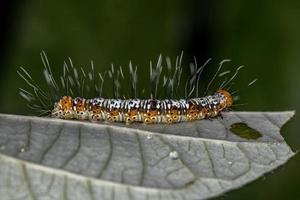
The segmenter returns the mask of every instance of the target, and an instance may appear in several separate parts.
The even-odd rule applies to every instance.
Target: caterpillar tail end
[[[225,99],[225,103],[224,107],[227,108],[228,108],[233,105],[234,101],[232,96],[230,92],[222,88],[221,88],[217,90],[217,93],[219,93],[223,95],[224,95]]]

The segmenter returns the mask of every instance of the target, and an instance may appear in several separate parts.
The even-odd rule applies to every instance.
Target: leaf
[[[136,124],[128,126],[121,124],[95,123],[0,114],[0,193],[1,199],[69,199],[75,200],[117,199],[205,199],[219,195],[225,192],[242,186],[285,163],[294,154],[280,134],[280,127],[293,116],[294,112],[229,112],[223,114],[223,119],[201,120],[193,122],[168,125],[148,125]],[[248,139],[232,133],[230,129],[232,125],[237,123],[243,123],[261,135],[255,139]]]

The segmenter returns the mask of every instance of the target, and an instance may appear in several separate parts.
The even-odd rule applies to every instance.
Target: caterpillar
[[[43,90],[32,78],[28,72],[22,67],[17,71],[20,76],[32,90],[31,92],[20,87],[20,95],[28,101],[28,106],[42,115],[48,115],[55,118],[113,122],[122,122],[129,124],[136,122],[142,122],[146,124],[161,123],[167,123],[169,124],[181,122],[191,121],[221,116],[221,112],[228,110],[233,105],[236,98],[230,90],[234,79],[243,66],[238,67],[234,73],[230,78],[225,78],[212,95],[206,95],[209,91],[209,89],[217,77],[221,77],[232,72],[228,71],[220,72],[224,63],[231,61],[226,59],[219,63],[219,67],[209,83],[204,93],[205,96],[200,97],[199,92],[199,84],[201,75],[205,67],[211,59],[207,60],[202,66],[198,67],[196,59],[190,65],[190,75],[187,79],[184,86],[185,92],[185,98],[173,99],[174,95],[180,93],[182,73],[182,65],[181,67],[183,53],[175,59],[175,67],[172,67],[171,60],[168,56],[166,59],[166,67],[164,67],[161,54],[159,57],[155,68],[150,60],[150,98],[137,98],[138,93],[137,86],[138,79],[137,70],[137,66],[133,67],[132,63],[129,61],[129,71],[131,83],[131,98],[126,97],[130,95],[120,95],[121,87],[121,81],[126,79],[121,65],[117,70],[112,63],[111,69],[102,73],[95,73],[93,62],[91,62],[91,69],[88,73],[82,68],[79,69],[73,66],[72,60],[69,57],[69,64],[64,61],[63,70],[63,75],[60,76],[60,85],[56,80],[53,74],[47,57],[44,51],[41,51],[41,58],[44,65],[44,69],[43,73],[48,87],[47,91]],[[104,82],[106,75],[108,75],[113,87],[114,98],[106,98],[102,95]],[[168,98],[159,98],[159,87],[164,88]],[[92,89],[98,97],[84,98],[81,96],[85,93],[91,93]],[[141,93],[145,95],[145,87]],[[249,85],[253,84],[256,80],[253,80]],[[161,76],[163,70],[165,74]]]
[[[79,97],[73,99],[69,96],[64,96],[57,102],[55,104],[51,114],[54,118],[89,120],[103,120],[111,122],[125,122],[128,124],[134,122],[143,122],[147,124],[154,123],[173,123],[185,121],[193,121],[197,119],[201,119],[214,117],[220,114],[221,111],[230,107],[233,103],[233,99],[230,93],[224,89],[220,89],[213,95],[200,98],[184,99],[177,100],[169,99],[158,100],[156,99],[143,99],[145,100],[137,99],[106,99],[102,98],[86,99]]]

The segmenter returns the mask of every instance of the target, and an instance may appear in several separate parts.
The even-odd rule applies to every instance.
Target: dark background
[[[258,77],[259,81],[252,87],[240,91],[242,102],[247,103],[238,110],[261,111],[299,110],[300,94],[299,90],[300,82],[300,1],[293,0],[281,1],[268,0],[260,1],[256,0],[202,1],[198,0],[190,1],[161,0],[143,1],[136,0],[120,1],[75,1],[67,0],[61,1],[55,0],[51,1],[33,0],[22,1],[14,0],[1,0],[0,5],[0,88],[1,92],[0,107],[0,112],[7,113],[29,114],[24,101],[18,94],[18,88],[24,86],[24,82],[17,76],[16,71],[20,66],[24,66],[38,82],[42,80],[42,64],[39,54],[41,50],[45,50],[51,63],[54,73],[60,74],[63,62],[69,55],[77,66],[88,67],[92,58],[98,70],[108,69],[111,62],[121,65],[127,65],[130,59],[139,66],[140,74],[147,68],[150,59],[155,60],[159,54],[168,55],[173,58],[184,50],[184,63],[187,64],[195,55],[201,64],[210,56],[216,63],[226,58],[232,59],[231,66],[235,67],[241,64],[246,66],[244,72],[240,74],[236,85],[242,87],[252,78]],[[230,192],[216,199],[295,199],[300,197],[300,159],[298,154],[284,166],[272,173],[238,190]],[[295,152],[300,146],[300,136],[297,130],[300,118],[298,114],[284,127],[282,134]],[[202,78],[209,80],[209,75]],[[144,81],[139,84],[148,84]],[[184,73],[188,71],[187,67]]]

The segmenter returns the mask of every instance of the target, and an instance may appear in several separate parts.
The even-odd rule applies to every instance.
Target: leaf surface
[[[151,125],[135,124],[128,126],[122,124],[96,123],[2,114],[0,116],[0,199],[70,199],[74,200],[89,199],[137,199],[205,199],[220,195],[227,191],[240,187],[275,169],[285,162],[295,154],[286,143],[280,133],[280,128],[293,116],[295,112],[229,112],[223,114],[223,119],[201,120],[193,122],[168,125],[164,124]],[[242,137],[230,130],[237,123],[243,123],[255,131],[257,137],[253,139]],[[246,130],[243,134],[250,132]]]

